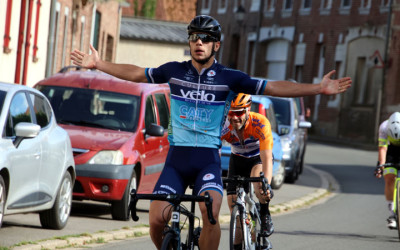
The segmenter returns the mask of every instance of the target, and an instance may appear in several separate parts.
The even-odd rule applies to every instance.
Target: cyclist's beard
[[[215,54],[216,53],[214,47],[215,49],[215,43],[213,43],[213,46],[212,51],[209,57],[202,59],[197,59],[193,57],[192,58],[198,63],[202,65],[204,65],[209,62],[209,61]]]

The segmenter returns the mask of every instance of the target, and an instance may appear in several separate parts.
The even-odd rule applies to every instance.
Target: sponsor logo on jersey
[[[214,179],[216,177],[211,173],[209,173],[203,176],[203,180],[206,181]]]
[[[190,120],[206,122],[208,123],[211,122],[211,114],[215,111],[212,109],[200,108],[190,107],[185,105],[181,105],[179,111],[181,112],[180,113],[179,117],[183,119],[190,119]]]
[[[210,102],[215,101],[215,95],[211,93],[206,93],[206,91],[202,90],[201,91],[193,90],[189,90],[185,91],[184,89],[180,89],[181,95],[185,98],[195,100],[208,101]]]
[[[216,75],[216,72],[214,70],[210,70],[209,72],[208,70],[207,76],[211,77]]]

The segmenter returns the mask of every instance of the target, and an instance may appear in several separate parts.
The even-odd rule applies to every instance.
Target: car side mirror
[[[16,137],[13,143],[14,143],[15,147],[18,147],[20,143],[21,143],[23,139],[27,139],[36,137],[39,133],[41,128],[39,125],[31,123],[23,122],[19,122],[15,127]]]
[[[311,122],[305,121],[300,121],[299,124],[299,128],[311,128],[312,125]]]
[[[164,134],[164,128],[161,126],[154,123],[151,123],[149,127],[143,130],[145,131],[143,132],[146,137],[146,135],[153,136],[163,136]]]

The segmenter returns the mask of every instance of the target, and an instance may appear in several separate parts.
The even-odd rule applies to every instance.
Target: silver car
[[[32,88],[16,84],[0,83],[0,105],[1,109],[0,120],[1,137],[0,142],[0,228],[5,215],[21,213],[38,212],[42,227],[52,229],[63,229],[67,223],[70,214],[72,197],[72,190],[75,179],[75,168],[70,140],[66,131],[57,125],[54,114],[46,97],[38,91]]]
[[[283,158],[285,162],[285,181],[289,183],[294,183],[297,179],[302,170],[303,159],[305,150],[307,137],[304,129],[311,128],[311,123],[300,118],[295,98],[286,98],[270,97],[271,101],[273,102],[274,108],[278,122],[278,132],[281,138],[283,154]]]

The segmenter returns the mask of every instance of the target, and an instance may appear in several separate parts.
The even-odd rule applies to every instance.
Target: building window
[[[290,17],[292,15],[293,1],[294,0],[285,0],[284,3],[283,8],[281,13],[282,15],[282,17]]]
[[[267,67],[267,71],[266,78],[276,80],[286,80],[286,69],[289,47],[289,42],[286,40],[277,39],[272,41],[268,44],[266,57]]]
[[[342,15],[348,15],[350,14],[351,4],[351,0],[341,0],[341,6],[340,4],[339,14]]]
[[[94,29],[93,42],[93,47],[97,50],[99,50],[100,31],[101,17],[101,13],[97,11],[96,10],[95,21]]]
[[[390,0],[381,0],[381,3],[379,9],[380,9],[380,13],[388,12],[389,10]]]
[[[300,15],[308,15],[312,12],[311,11],[312,0],[302,0],[302,4],[300,9],[299,10]]]
[[[113,36],[109,35],[107,35],[106,48],[106,53],[105,60],[111,62],[112,62],[113,56],[114,43],[114,39]]]
[[[362,15],[368,15],[370,13],[371,1],[372,0],[361,0],[361,2],[360,6],[358,10],[359,10],[359,14]]]
[[[265,0],[264,11],[264,16],[267,17],[273,17],[274,12],[275,10],[276,0]]]
[[[202,0],[201,7],[202,5],[201,14],[210,14],[212,0]]]
[[[373,84],[375,67],[368,67],[367,57],[359,57],[357,60],[356,71],[356,75],[354,79],[354,93],[353,104],[357,106],[369,106],[374,105],[374,101]]]

